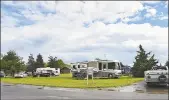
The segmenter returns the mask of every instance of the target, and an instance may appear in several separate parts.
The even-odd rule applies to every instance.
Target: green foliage
[[[35,64],[35,69],[38,68],[43,68],[44,67],[44,63],[43,58],[41,54],[38,54],[37,57]]]
[[[60,59],[58,59],[57,63],[59,68],[61,68],[65,67],[65,66],[64,62]]]
[[[139,51],[137,51],[137,56],[135,58],[134,66],[132,68],[132,73],[134,77],[144,77],[144,71],[149,70],[158,63],[157,59],[154,58],[155,55],[154,54],[151,56],[150,57],[151,52],[148,52],[148,53],[143,49],[142,45],[139,45]]]
[[[48,59],[49,57],[48,63],[48,67],[55,68],[62,68],[66,66],[62,60],[61,59],[57,59],[57,57],[49,56]]]
[[[57,57],[50,56],[47,58],[49,58],[47,66],[53,68],[58,68],[57,59]]]
[[[21,71],[24,71],[26,68],[24,62],[21,60],[24,58],[22,58],[16,54],[16,52],[12,50],[8,51],[6,55],[4,55],[1,59],[1,70],[2,70],[7,74],[15,75],[13,74],[17,73]]]
[[[27,70],[28,72],[32,72],[36,70],[35,65],[35,61],[33,55],[34,54],[30,54],[29,58],[28,56]]]
[[[48,64],[46,63],[44,63],[44,67],[48,67]]]

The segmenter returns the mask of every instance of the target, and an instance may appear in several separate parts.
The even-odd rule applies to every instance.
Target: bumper
[[[23,78],[25,76],[13,76],[16,78]]]
[[[151,79],[145,78],[145,82],[150,83],[168,83],[168,78],[165,82],[161,82],[157,79],[159,78],[149,78]]]

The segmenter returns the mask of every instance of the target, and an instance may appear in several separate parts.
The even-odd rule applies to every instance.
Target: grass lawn
[[[1,78],[1,82],[7,83],[20,84],[25,84],[34,85],[45,86],[56,87],[73,88],[100,88],[113,87],[124,86],[132,84],[136,82],[142,81],[144,79],[142,78],[132,78],[127,76],[123,76],[119,79],[94,79],[93,83],[91,79],[90,78],[89,83],[87,86],[86,80],[80,80],[72,79],[71,74],[61,74],[60,76],[54,77],[35,77],[19,78]]]

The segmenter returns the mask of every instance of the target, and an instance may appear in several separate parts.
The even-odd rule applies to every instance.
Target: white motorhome
[[[37,68],[36,71],[36,75],[39,76],[59,76],[60,74],[60,68],[56,68],[58,69],[54,68],[47,67],[45,68]]]
[[[95,76],[102,77],[117,78],[119,78],[121,76],[122,72],[120,62],[116,60],[99,60],[95,61],[92,61],[88,62],[88,67],[93,67],[97,69],[98,69],[98,74]]]
[[[87,70],[92,69],[93,69],[93,77],[102,77],[115,78],[119,78],[121,76],[122,72],[120,62],[116,60],[95,60],[97,61],[92,61],[86,62],[84,65],[83,63],[77,64],[78,63],[72,64],[72,76],[75,77],[81,77],[85,78],[87,76],[86,73],[87,75]],[[81,67],[82,66],[84,67]]]

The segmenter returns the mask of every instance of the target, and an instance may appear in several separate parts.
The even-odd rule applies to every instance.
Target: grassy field
[[[1,78],[1,82],[7,83],[20,84],[25,84],[34,85],[45,86],[56,87],[73,88],[98,88],[115,87],[124,86],[132,84],[136,82],[142,81],[144,79],[142,78],[132,78],[127,76],[123,76],[119,79],[94,79],[93,83],[91,79],[90,78],[89,83],[87,86],[86,80],[80,80],[72,79],[71,74],[61,74],[60,76],[54,77],[38,77],[40,78],[35,77],[19,78]]]

